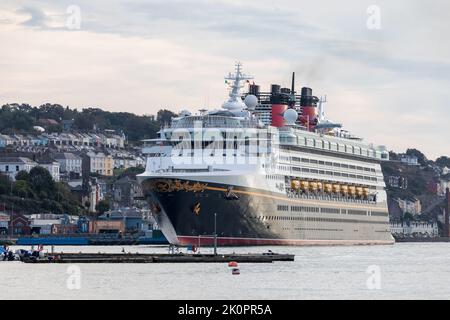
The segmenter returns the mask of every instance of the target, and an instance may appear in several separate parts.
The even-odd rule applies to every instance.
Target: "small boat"
[[[232,271],[232,275],[239,275],[240,273],[240,272],[239,268],[233,268]]]

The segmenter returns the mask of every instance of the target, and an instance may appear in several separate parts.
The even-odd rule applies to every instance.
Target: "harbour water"
[[[295,262],[276,262],[272,264],[239,264],[240,275],[233,275],[226,264],[207,263],[201,264],[83,264],[76,265],[58,264],[27,264],[19,262],[0,262],[0,299],[221,299],[409,299],[450,299],[450,243],[400,243],[390,246],[286,247],[263,247],[219,248],[219,253],[232,252],[240,253],[273,251],[283,253],[291,253],[296,255]],[[127,252],[168,252],[167,247],[155,246],[91,247],[56,247],[55,251],[74,252],[121,252],[123,248]],[[202,253],[211,252],[211,248],[202,248]]]

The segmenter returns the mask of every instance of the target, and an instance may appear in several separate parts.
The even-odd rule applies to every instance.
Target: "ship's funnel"
[[[304,86],[301,90],[301,97],[300,101],[301,111],[301,115],[300,120],[303,126],[307,127],[309,131],[312,131],[317,124],[317,111],[316,104],[318,99],[312,95],[312,89]]]

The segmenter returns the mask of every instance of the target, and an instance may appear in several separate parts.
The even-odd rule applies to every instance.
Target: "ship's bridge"
[[[258,121],[256,118],[238,117],[231,117],[227,115],[202,115],[200,116],[189,116],[178,118],[174,118],[171,125],[170,129],[193,128],[196,122],[200,122],[203,128],[254,128],[258,127]],[[164,129],[168,129],[167,127]]]

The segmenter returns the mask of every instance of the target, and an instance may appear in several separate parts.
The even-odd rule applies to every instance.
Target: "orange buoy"
[[[237,267],[238,265],[239,264],[235,261],[231,261],[228,263],[228,267]]]

